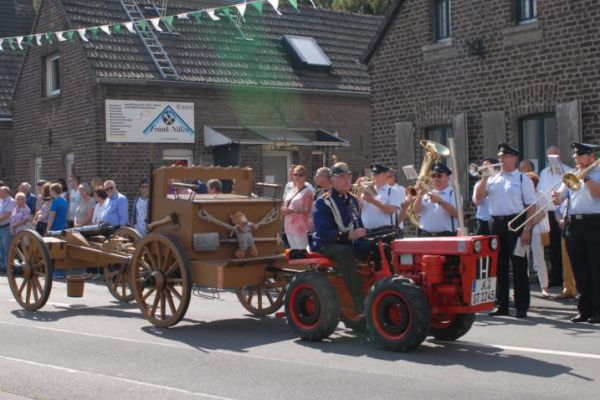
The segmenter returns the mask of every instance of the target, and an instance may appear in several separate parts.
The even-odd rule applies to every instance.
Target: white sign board
[[[106,128],[107,142],[163,143],[195,143],[194,118],[194,103],[140,101],[117,100],[106,100]]]

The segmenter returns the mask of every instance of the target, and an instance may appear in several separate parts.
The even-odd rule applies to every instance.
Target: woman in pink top
[[[30,211],[29,207],[26,204],[26,197],[22,192],[18,192],[15,197],[16,204],[12,211],[10,219],[10,231],[13,236],[17,234],[26,228],[29,221]]]
[[[284,229],[291,249],[306,249],[308,245],[308,239],[307,235],[312,227],[312,222],[311,218],[313,202],[313,192],[306,184],[307,169],[301,165],[297,165],[293,170],[293,187],[287,194],[281,209],[282,214],[284,217]]]

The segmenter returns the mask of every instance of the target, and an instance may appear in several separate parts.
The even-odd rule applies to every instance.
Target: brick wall
[[[424,47],[433,43],[432,18],[432,0],[406,0],[369,63],[369,71],[372,81],[371,121],[374,159],[395,163],[394,122],[412,121],[416,127],[416,139],[421,139],[427,126],[450,122],[453,115],[466,112],[469,137],[469,159],[476,160],[489,155],[482,152],[482,113],[488,111],[504,111],[506,116],[506,131],[509,142],[517,144],[517,122],[520,117],[541,112],[552,112],[557,104],[579,99],[581,103],[583,134],[584,141],[596,143],[600,140],[600,70],[597,65],[600,58],[600,28],[597,22],[600,17],[600,2],[593,0],[568,1],[556,0],[538,0],[538,21],[535,28],[516,33],[513,0],[452,0],[452,47],[434,52]],[[467,42],[474,39],[483,39],[485,50],[485,58],[468,55]]]
[[[3,145],[0,145],[0,180],[4,181],[5,184],[12,188],[14,186],[12,180],[12,170],[11,166],[13,161],[12,158],[11,146],[12,140],[12,122],[0,122],[0,142]]]
[[[225,88],[221,90],[178,86],[124,85],[97,84],[79,42],[46,45],[39,49],[28,49],[22,76],[18,83],[14,106],[14,170],[9,174],[18,180],[33,180],[33,166],[35,157],[43,157],[43,176],[49,180],[65,176],[65,154],[74,152],[76,173],[87,181],[95,176],[114,179],[120,190],[131,198],[134,194],[140,179],[148,177],[151,159],[157,165],[161,163],[162,151],[168,148],[192,148],[196,164],[212,164],[212,151],[203,146],[203,126],[282,126],[292,128],[321,128],[331,132],[339,132],[341,137],[350,141],[352,147],[335,150],[340,160],[348,161],[353,168],[360,170],[371,161],[369,96],[317,95],[294,92]],[[195,106],[196,143],[187,145],[107,143],[105,132],[105,99],[118,99],[193,102]],[[43,56],[59,51],[61,59],[61,94],[53,98],[41,96],[44,80]],[[63,11],[53,2],[45,2],[36,31],[51,31],[65,28]],[[256,168],[255,176],[261,177],[261,147],[251,146],[242,150],[242,164]],[[310,166],[310,148],[293,148],[296,159]]]

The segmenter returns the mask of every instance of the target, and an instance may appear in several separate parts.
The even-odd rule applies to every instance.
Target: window
[[[46,71],[46,96],[54,96],[60,94],[60,57],[57,55],[47,56],[45,65]]]
[[[435,41],[441,41],[450,38],[451,34],[450,0],[434,0],[434,29]]]
[[[449,125],[441,125],[427,128],[425,132],[425,139],[433,141],[441,144],[447,147],[447,138],[453,138],[452,125],[448,124]]]
[[[537,18],[537,0],[516,0],[516,9],[517,23],[521,24],[522,23],[534,22]]]
[[[164,149],[163,152],[163,159],[165,165],[172,165],[177,163],[180,165],[189,166],[193,165],[193,151],[189,149]]]
[[[330,60],[317,43],[314,38],[302,36],[284,35],[283,42],[286,47],[299,62],[304,66],[319,68],[328,68],[332,65]]]
[[[37,157],[36,159],[35,157],[34,170],[34,182],[37,182],[42,179],[42,157]]]
[[[540,171],[545,167],[546,159],[545,154],[548,146],[558,143],[558,138],[556,124],[556,119],[554,114],[539,114],[522,118],[519,122],[519,143],[522,158],[530,160],[536,168],[536,171]]]
[[[65,167],[66,175],[67,179],[73,174],[75,173],[74,168],[75,158],[74,153],[67,153],[65,159]]]

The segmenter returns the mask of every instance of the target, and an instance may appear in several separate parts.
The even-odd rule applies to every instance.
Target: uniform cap
[[[571,142],[571,147],[574,151],[574,155],[578,155],[591,154],[597,151],[598,150],[598,146],[591,144],[589,144],[573,142],[572,144]]]
[[[369,166],[370,171],[375,175],[385,172],[389,171],[389,167],[385,165],[376,163],[371,163]]]
[[[440,162],[435,162],[432,167],[431,172],[436,173],[445,173],[443,174],[451,175],[452,173],[452,171],[444,164]]]
[[[501,143],[498,147],[498,156],[503,155],[510,155],[519,156],[520,152],[512,147],[506,143]]]
[[[331,168],[331,176],[337,176],[347,174],[352,174],[352,172],[349,168],[347,164],[344,162],[336,162]]]

